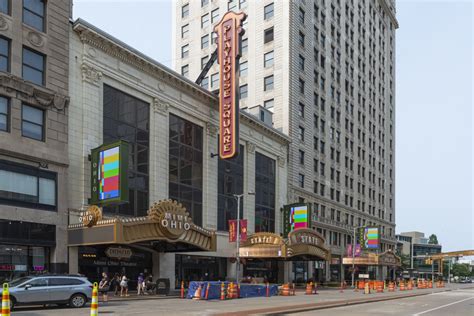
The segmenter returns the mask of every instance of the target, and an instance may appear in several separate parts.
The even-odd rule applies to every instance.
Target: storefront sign
[[[128,143],[123,141],[120,141],[109,144],[91,150],[91,204],[99,205],[124,203],[128,202],[128,158],[129,152]]]
[[[133,253],[131,249],[130,248],[114,247],[110,247],[105,250],[105,253],[107,257],[120,260],[121,259],[129,259],[132,257]]]
[[[368,279],[369,278],[369,274],[359,274],[358,277],[360,279]]]
[[[85,226],[90,227],[94,226],[98,221],[102,219],[102,209],[96,205],[92,205],[88,207],[86,211],[82,212],[80,212],[79,221],[81,223]]]
[[[285,205],[283,208],[284,220],[284,237],[287,237],[289,233],[295,230],[302,229],[311,228],[311,212],[309,204],[296,203],[296,204]]]
[[[240,55],[240,38],[243,33],[242,23],[246,18],[246,14],[242,12],[238,14],[230,11],[225,14],[220,22],[214,27],[214,31],[217,35],[218,57],[218,62],[220,65],[220,86],[219,99],[220,97],[219,108],[220,118],[219,153],[221,159],[228,159],[237,155],[239,147],[239,117],[238,94],[239,77],[238,74],[238,62]]]
[[[399,257],[398,257],[393,253],[389,251],[386,252],[378,256],[378,263],[379,265],[392,266],[399,266],[401,263],[401,261]]]
[[[171,239],[175,239],[181,236],[185,232],[191,229],[192,220],[189,216],[189,214],[183,206],[175,201],[169,200],[165,200],[153,204],[148,211],[148,219],[159,223],[161,232],[163,233],[163,235]]]
[[[374,227],[365,227],[359,228],[359,242],[362,248],[362,249],[373,250],[378,250],[380,247],[380,227],[376,226],[372,226]]]

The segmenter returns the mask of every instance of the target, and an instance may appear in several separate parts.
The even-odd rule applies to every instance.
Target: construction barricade
[[[206,281],[191,281],[189,285],[187,293],[185,297],[189,299],[193,298],[195,293],[201,284],[201,292],[204,288],[207,295],[207,299],[212,300],[221,298],[221,287],[223,284],[224,290],[224,300],[228,297],[229,286],[230,282]],[[234,283],[232,292],[232,296],[235,298],[264,297],[267,296],[267,288],[266,284],[248,284],[240,283],[240,292],[238,289],[238,285]],[[278,285],[274,284],[268,284],[268,296],[273,296],[278,295]]]
[[[9,288],[7,283],[3,283],[2,299],[1,316],[10,316],[10,311],[11,307],[10,305]]]
[[[96,281],[93,285],[92,296],[90,310],[90,316],[98,316],[98,285]]]

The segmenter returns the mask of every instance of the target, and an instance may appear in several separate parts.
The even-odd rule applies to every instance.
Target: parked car
[[[20,305],[42,305],[49,304],[68,305],[74,308],[84,307],[91,298],[93,285],[88,281],[86,277],[77,275],[40,275],[38,276],[29,276],[20,278],[9,282],[10,292],[11,308]]]

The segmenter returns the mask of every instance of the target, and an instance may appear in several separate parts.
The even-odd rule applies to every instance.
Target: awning
[[[354,265],[380,266],[401,266],[401,261],[400,257],[396,256],[391,250],[387,250],[387,251],[383,253],[378,255],[374,253],[363,254],[363,255],[354,258],[350,257],[343,257],[343,265],[352,265],[354,261]]]
[[[77,246],[111,244],[120,244],[140,246],[163,252],[196,251],[216,251],[216,236],[214,232],[195,225],[184,207],[178,202],[171,200],[163,200],[153,204],[148,211],[148,216],[131,218],[118,218],[102,219],[101,209],[96,206],[89,207],[87,211],[81,213],[80,224],[68,225],[68,246]]]
[[[273,259],[297,261],[330,260],[330,251],[325,246],[325,239],[315,231],[310,229],[299,229],[289,233],[288,238],[284,239],[280,236],[272,233],[262,232],[256,233],[248,237],[246,241],[244,241],[239,249],[239,257],[252,259]]]

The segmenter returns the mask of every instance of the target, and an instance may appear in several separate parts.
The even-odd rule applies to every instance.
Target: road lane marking
[[[456,304],[469,300],[474,299],[474,297],[470,297],[468,298],[454,302],[447,304],[434,308],[424,311],[414,314],[413,315],[413,316],[417,316],[433,311],[440,309]]]

